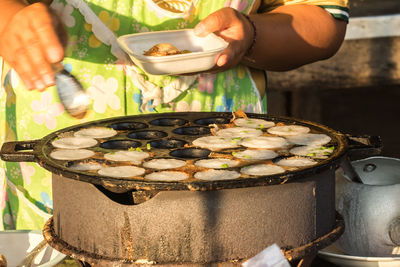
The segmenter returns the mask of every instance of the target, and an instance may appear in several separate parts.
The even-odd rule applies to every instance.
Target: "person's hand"
[[[210,33],[215,33],[229,43],[228,47],[218,55],[216,62],[216,66],[207,72],[218,72],[226,70],[235,66],[241,61],[251,45],[255,33],[252,25],[244,15],[232,8],[222,8],[208,16],[196,25],[193,32],[198,36],[205,36]]]
[[[41,3],[36,3],[25,7],[16,13],[0,35],[0,54],[18,74],[27,88],[30,90],[37,89],[41,91],[54,84],[54,72],[51,65],[61,61],[64,56],[64,50],[59,38],[56,33],[56,29],[62,27],[61,23],[56,17],[52,15],[47,7]]]

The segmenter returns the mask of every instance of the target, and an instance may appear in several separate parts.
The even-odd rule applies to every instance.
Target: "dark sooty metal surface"
[[[100,185],[114,192],[126,192],[130,190],[216,190],[224,188],[235,188],[266,185],[279,184],[305,177],[328,169],[337,168],[343,156],[348,150],[347,138],[342,134],[317,123],[290,118],[270,116],[262,114],[246,114],[250,118],[256,118],[268,120],[278,123],[301,125],[309,127],[313,133],[327,134],[333,140],[325,146],[334,146],[335,148],[329,158],[320,160],[315,165],[280,174],[265,176],[249,176],[231,180],[215,181],[203,181],[192,178],[186,180],[170,182],[166,181],[150,181],[141,177],[117,178],[99,175],[95,172],[74,170],[70,168],[71,161],[54,160],[49,155],[54,148],[50,143],[56,138],[81,129],[91,127],[109,127],[117,130],[118,134],[110,138],[98,139],[98,145],[88,149],[101,154],[131,148],[139,149],[154,154],[148,159],[159,158],[168,158],[190,160],[209,157],[210,150],[193,147],[186,147],[199,137],[210,135],[209,124],[229,123],[232,118],[232,113],[206,112],[187,112],[183,113],[171,113],[151,114],[119,117],[90,122],[59,130],[34,143],[34,152],[40,165],[54,173],[66,177]],[[220,152],[231,153],[237,149],[228,149]],[[108,162],[103,159],[99,159],[100,163]],[[240,168],[225,168],[239,171]]]

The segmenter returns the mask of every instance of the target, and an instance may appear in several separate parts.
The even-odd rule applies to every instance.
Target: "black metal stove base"
[[[199,263],[167,263],[159,264],[153,263],[149,264],[143,263],[123,262],[108,258],[92,253],[81,251],[62,240],[54,233],[53,224],[53,218],[51,217],[46,223],[43,230],[44,237],[50,246],[63,253],[80,262],[82,267],[97,266],[126,266],[144,267],[148,266],[169,267],[179,267],[183,266],[192,267],[212,267],[216,266],[221,267],[230,267],[239,266],[247,259],[228,261],[230,262],[206,263],[207,264]],[[305,245],[291,249],[286,249],[282,248],[283,253],[292,266],[307,266],[310,264],[301,265],[302,259],[309,258],[313,259],[317,253],[317,251],[331,244],[339,238],[344,231],[344,221],[341,215],[337,213],[335,226],[333,230],[327,234]]]

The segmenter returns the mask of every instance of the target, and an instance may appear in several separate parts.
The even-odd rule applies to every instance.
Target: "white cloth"
[[[244,267],[291,267],[289,263],[277,244],[272,244],[274,245],[269,246],[252,258],[248,260],[241,265]]]

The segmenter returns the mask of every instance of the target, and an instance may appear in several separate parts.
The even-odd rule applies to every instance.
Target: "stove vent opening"
[[[94,185],[95,187],[111,200],[122,205],[135,205],[140,204],[150,199],[155,196],[158,192],[159,191],[153,190],[134,190],[126,192],[120,193],[113,192],[108,190],[102,186],[98,185]]]

